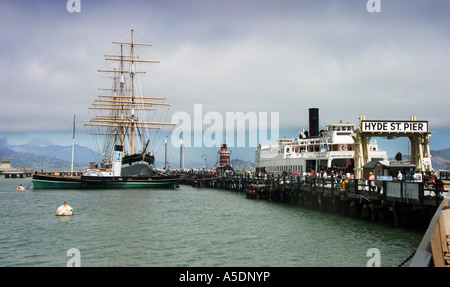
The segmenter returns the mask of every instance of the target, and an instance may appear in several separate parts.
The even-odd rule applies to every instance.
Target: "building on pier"
[[[8,159],[5,159],[1,161],[0,166],[0,172],[5,171],[6,171],[12,168],[10,163]]]
[[[341,121],[327,126],[325,130],[319,130],[319,112],[317,108],[311,108],[309,111],[309,131],[301,130],[296,138],[282,138],[278,140],[276,145],[259,145],[255,152],[255,166],[257,172],[277,174],[282,173],[290,173],[295,172],[300,173],[313,171],[318,172],[327,169],[344,172],[354,170],[355,148],[355,143],[352,136],[355,130],[355,124]],[[370,158],[384,161],[388,160],[387,152],[378,148],[377,141],[371,140],[367,148],[370,153]]]
[[[233,169],[231,165],[231,161],[230,159],[231,155],[231,151],[229,150],[228,149],[226,144],[222,144],[220,149],[218,152],[219,157],[218,164],[217,168],[215,169],[222,171],[232,171]]]
[[[282,138],[278,140],[276,145],[259,145],[255,152],[255,166],[257,172],[266,173],[278,173],[306,172],[326,170],[343,171],[353,171],[356,178],[364,178],[363,170],[364,166],[372,161],[387,162],[388,158],[386,150],[379,149],[375,137],[394,139],[401,137],[409,137],[411,144],[411,164],[420,173],[432,172],[431,157],[429,139],[432,133],[428,129],[428,121],[418,121],[416,116],[411,116],[410,121],[386,120],[366,120],[365,116],[360,116],[360,122],[358,126],[352,123],[341,122],[328,125],[325,130],[319,130],[319,113],[317,108],[310,108],[309,113],[309,131],[301,130],[296,138]]]

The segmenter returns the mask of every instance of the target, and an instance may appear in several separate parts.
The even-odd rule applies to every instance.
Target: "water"
[[[0,266],[64,266],[75,256],[67,253],[72,247],[79,251],[80,266],[176,266],[180,267],[211,266],[270,266],[365,266],[371,258],[366,255],[369,248],[377,248],[380,252],[381,266],[397,266],[418,247],[424,232],[403,229],[284,204],[260,200],[245,199],[245,194],[231,191],[183,186],[175,190],[65,190],[33,190],[17,191],[16,187],[21,184],[27,187],[32,179],[5,179],[1,177],[0,185]],[[73,207],[75,214],[71,217],[56,217],[56,210],[65,201]]]

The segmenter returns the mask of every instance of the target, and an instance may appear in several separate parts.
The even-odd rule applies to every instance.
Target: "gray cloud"
[[[382,1],[382,13],[367,13],[365,0],[339,1],[110,1],[82,1],[81,13],[67,13],[64,1],[8,1],[0,5],[0,42],[3,51],[0,57],[0,88],[3,111],[0,115],[0,131],[49,131],[65,129],[73,114],[77,114],[80,123],[88,118],[86,108],[97,95],[104,82],[96,70],[104,66],[103,56],[112,49],[111,42],[123,36],[134,25],[138,37],[155,45],[147,53],[162,63],[150,66],[149,79],[143,87],[168,97],[173,106],[171,111],[193,111],[193,103],[204,103],[204,112],[217,111],[223,114],[228,111],[280,111],[280,126],[288,128],[306,123],[308,107],[321,108],[321,121],[326,124],[340,120],[357,122],[359,115],[364,114],[370,119],[409,119],[409,115],[417,115],[419,120],[429,120],[431,129],[450,127],[445,115],[450,102],[448,95],[449,58],[448,17],[444,12],[450,9],[448,1]]]

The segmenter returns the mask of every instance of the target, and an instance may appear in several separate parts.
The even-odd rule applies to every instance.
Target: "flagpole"
[[[73,130],[72,147],[72,152],[71,169],[71,176],[73,176],[74,157],[74,152],[75,136],[75,116],[74,114],[73,126]]]

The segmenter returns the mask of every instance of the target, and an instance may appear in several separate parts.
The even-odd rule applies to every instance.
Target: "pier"
[[[417,227],[426,227],[441,203],[446,190],[442,191],[435,188],[426,188],[423,182],[393,181],[379,181],[374,184],[368,180],[360,179],[354,179],[340,182],[335,179],[329,178],[325,179],[308,176],[292,175],[284,175],[272,176],[253,174],[232,174],[187,173],[179,175],[179,183],[201,188],[205,187],[232,190],[245,193],[246,198],[286,203],[315,209],[326,212],[331,212],[362,219],[387,223],[392,223],[396,226]]]
[[[4,175],[5,178],[22,178],[31,177],[34,172],[34,169],[30,168],[10,168],[8,169],[7,169],[0,171],[0,174]]]

